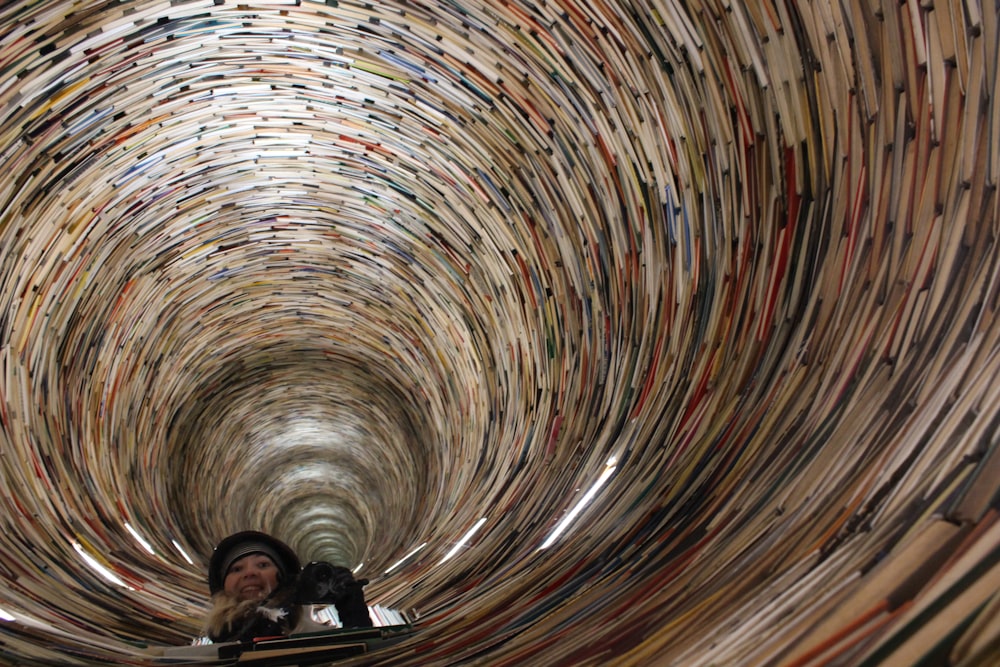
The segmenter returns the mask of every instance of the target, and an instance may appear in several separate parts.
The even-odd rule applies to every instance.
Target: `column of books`
[[[413,620],[417,633],[378,654],[384,664],[918,664],[987,664],[998,658],[1000,345],[997,229],[999,9],[971,0],[942,3],[520,2],[432,3],[293,0],[131,0],[100,6],[53,0],[0,7],[0,353],[0,661],[52,664],[155,662],[159,649],[198,637],[207,607],[206,562],[216,541],[235,529],[265,529],[292,543],[304,558],[337,561],[371,580],[367,594],[381,625]]]

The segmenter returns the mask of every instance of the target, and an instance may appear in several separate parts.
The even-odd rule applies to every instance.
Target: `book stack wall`
[[[941,3],[523,2],[132,0],[110,3],[7,2],[0,11],[0,382],[0,662],[39,664],[145,664],[160,648],[198,638],[208,605],[205,568],[214,543],[237,529],[266,529],[295,547],[304,560],[330,560],[372,580],[366,591],[382,625],[413,621],[413,636],[356,661],[381,664],[650,665],[989,664],[997,659],[1000,557],[997,515],[1000,410],[997,246],[998,9],[972,0]]]

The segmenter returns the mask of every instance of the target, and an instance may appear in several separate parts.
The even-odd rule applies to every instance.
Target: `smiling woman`
[[[272,536],[256,531],[241,531],[222,540],[213,552],[209,565],[209,588],[212,594],[212,607],[206,623],[206,636],[214,642],[249,641],[263,637],[282,636],[330,628],[312,621],[311,607],[298,594],[297,579],[302,569],[298,558],[289,546]],[[338,578],[336,589],[346,592],[328,600],[336,606],[342,627],[371,627],[372,623],[364,598],[361,586],[357,585],[349,569],[329,567]]]
[[[277,586],[278,571],[271,557],[262,553],[252,552],[248,555],[243,556],[232,562],[226,572],[226,582],[224,588],[226,593],[240,600],[245,600],[249,599],[258,600],[270,594]]]
[[[1000,382],[1000,140],[1000,4],[978,0],[614,0],[4,0],[0,14],[0,663],[42,665],[143,662],[156,647],[189,643],[209,612],[205,562],[219,538],[252,526],[280,539],[305,561],[333,562],[371,580],[367,599],[415,618],[415,632],[372,659],[394,665],[751,665],[1000,664]],[[228,564],[211,586],[224,592]]]
[[[289,609],[273,606],[273,613],[257,613],[263,601],[269,599],[282,582],[287,582],[298,574],[300,567],[298,559],[289,547],[271,537],[260,533],[244,532],[226,538],[215,549],[209,568],[209,587],[212,594],[212,608],[206,626],[206,634],[213,641],[249,641],[256,637],[288,635],[302,617],[300,608]]]

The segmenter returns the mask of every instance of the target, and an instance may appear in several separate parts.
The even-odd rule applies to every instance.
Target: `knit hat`
[[[226,537],[216,547],[209,563],[208,580],[210,591],[213,595],[224,588],[226,575],[230,567],[236,560],[253,553],[260,553],[269,557],[274,563],[278,571],[278,581],[281,583],[298,574],[301,568],[299,559],[289,546],[273,537],[258,531],[243,531]]]

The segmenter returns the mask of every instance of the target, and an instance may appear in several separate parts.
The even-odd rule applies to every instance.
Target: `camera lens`
[[[339,570],[344,570],[324,561],[314,561],[306,565],[299,574],[296,587],[296,602],[303,604],[309,603],[313,604],[334,602],[337,598],[343,594],[347,581]],[[345,570],[349,579],[351,574]]]
[[[311,572],[312,579],[316,582],[329,585],[334,576],[333,568],[329,563],[323,562],[319,562],[311,564],[314,566]]]

